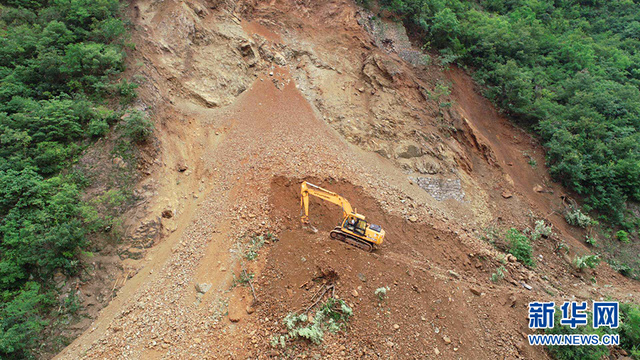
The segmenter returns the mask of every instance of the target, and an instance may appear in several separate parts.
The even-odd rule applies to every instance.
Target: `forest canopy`
[[[108,107],[109,100],[128,94],[133,90],[131,83],[119,82],[115,76],[124,69],[124,45],[125,26],[118,16],[120,4],[117,0],[4,0],[0,6],[0,358],[31,358],[44,328],[50,321],[57,292],[53,279],[55,274],[72,275],[80,270],[79,256],[85,248],[90,230],[89,209],[81,202],[81,184],[68,169],[92,139],[106,134],[119,115]]]

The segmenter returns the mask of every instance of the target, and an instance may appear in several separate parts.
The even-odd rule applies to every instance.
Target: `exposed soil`
[[[144,63],[130,72],[147,77],[140,91],[140,108],[152,111],[160,149],[149,170],[151,174],[139,184],[146,198],[131,218],[132,228],[156,218],[161,229],[159,237],[140,259],[127,259],[127,281],[116,287],[117,296],[58,358],[374,358],[547,358],[543,348],[527,346],[527,304],[530,300],[611,298],[639,302],[640,286],[602,264],[594,271],[579,273],[570,264],[573,255],[587,252],[581,231],[567,226],[561,215],[563,188],[551,182],[543,166],[543,151],[533,138],[509,123],[477,92],[469,76],[454,68],[447,72],[421,60],[421,52],[412,48],[401,26],[376,22],[372,14],[347,1],[242,1],[232,5],[217,1],[132,1],[129,14],[134,25],[132,60]],[[337,206],[312,199],[309,216],[318,233],[310,233],[299,225],[299,184],[305,179],[343,195],[371,222],[382,225],[388,234],[383,245],[370,254],[329,239],[328,234],[342,216]],[[352,306],[354,314],[344,331],[327,335],[321,345],[289,340],[285,349],[271,344],[272,338],[287,332],[282,321],[287,312],[305,310],[325,284],[335,285],[335,295]],[[481,239],[485,228],[531,227],[534,219],[546,219],[557,235],[533,242],[537,268],[530,270]],[[253,261],[245,255],[252,239],[259,235],[269,238]],[[506,270],[505,279],[493,284],[489,277],[502,265]],[[434,96],[445,82],[452,82],[451,95]],[[391,289],[382,301],[373,292],[384,285]],[[555,251],[560,240],[570,245],[569,254]],[[251,283],[240,280],[253,273]]]
[[[545,354],[523,348],[525,325],[513,330],[504,329],[504,323],[520,323],[521,305],[528,300],[526,295],[513,293],[509,287],[491,287],[489,296],[486,292],[486,281],[494,264],[487,258],[477,255],[452,232],[434,229],[431,225],[411,222],[386,213],[375,200],[361,189],[341,180],[313,181],[340,193],[350,199],[360,212],[367,214],[370,220],[379,223],[387,232],[386,242],[374,254],[368,254],[328,238],[327,233],[341,219],[341,210],[334,205],[311,200],[310,219],[319,232],[313,235],[301,228],[296,214],[300,211],[295,201],[299,198],[299,182],[276,177],[272,183],[271,199],[275,220],[284,224],[280,239],[270,250],[266,266],[258,283],[262,289],[257,318],[270,317],[282,318],[289,312],[308,308],[313,295],[327,282],[317,280],[330,269],[335,275],[336,296],[345,300],[357,313],[344,336],[332,336],[328,346],[285,350],[284,353],[337,358],[417,358],[433,356],[472,358],[492,358],[498,356],[517,356],[519,347],[527,357],[538,358]],[[382,301],[374,294],[376,288],[390,286],[387,298]],[[271,350],[269,344],[262,344],[258,349]],[[501,347],[485,346],[491,342],[500,343]],[[274,326],[271,333],[277,333],[281,326]]]

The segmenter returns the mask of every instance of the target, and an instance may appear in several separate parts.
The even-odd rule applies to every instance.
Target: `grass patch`
[[[515,256],[520,262],[527,266],[531,267],[535,267],[535,263],[532,256],[532,247],[530,243],[529,238],[516,229],[512,228],[506,232],[505,236],[508,246],[508,252]]]
[[[492,282],[497,283],[502,280],[503,280],[507,271],[505,267],[504,266],[500,266],[491,276],[490,278]]]

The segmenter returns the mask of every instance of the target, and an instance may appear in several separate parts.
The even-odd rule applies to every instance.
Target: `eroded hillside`
[[[526,133],[514,127],[477,93],[469,76],[455,67],[447,71],[411,46],[401,25],[377,18],[348,1],[249,1],[239,2],[195,1],[133,1],[129,9],[136,49],[130,58],[143,64],[131,71],[145,77],[138,106],[149,111],[155,122],[160,151],[139,186],[146,199],[130,219],[132,232],[151,221],[160,229],[152,247],[125,243],[140,259],[125,259],[125,282],[117,287],[117,295],[86,331],[57,357],[62,358],[256,358],[281,357],[348,358],[546,358],[545,350],[527,345],[527,303],[531,300],[612,297],[626,301],[640,301],[638,285],[604,265],[580,274],[571,265],[572,256],[587,253],[580,231],[568,226],[561,215],[563,189],[550,181],[542,166],[531,167],[531,159],[544,164],[542,148]],[[375,253],[366,253],[329,239],[327,233],[341,217],[338,207],[313,201],[310,218],[320,232],[312,234],[299,227],[299,184],[303,179],[318,183],[347,197],[367,217],[387,230],[386,242]],[[312,309],[317,296],[343,299],[354,311],[344,331],[325,335],[323,345],[286,339],[283,345],[271,341],[288,332],[282,320],[290,312]],[[554,226],[555,236],[534,241],[535,269],[528,268],[482,239],[487,228],[530,227],[539,218]],[[505,279],[494,283],[489,278],[499,267],[505,267]],[[381,287],[389,287],[384,300],[374,292]],[[559,242],[567,243],[569,253],[558,251]]]

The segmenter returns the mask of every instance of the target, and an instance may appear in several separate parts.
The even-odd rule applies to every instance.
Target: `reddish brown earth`
[[[350,323],[345,336],[331,336],[331,346],[303,348],[301,353],[313,356],[344,358],[408,358],[435,357],[490,358],[503,355],[517,356],[512,347],[522,349],[522,355],[533,358],[544,356],[541,352],[525,348],[522,342],[526,327],[504,327],[507,323],[522,324],[520,307],[528,300],[528,295],[515,293],[507,286],[491,286],[485,282],[495,264],[489,259],[477,255],[453,233],[436,229],[427,224],[415,224],[385,213],[373,198],[365,194],[362,189],[343,181],[312,181],[335,190],[353,200],[360,212],[367,214],[370,220],[379,224],[387,231],[387,241],[375,253],[363,255],[361,251],[327,238],[326,233],[340,220],[341,210],[334,205],[312,201],[310,208],[312,223],[320,232],[314,235],[301,228],[296,217],[289,216],[296,213],[299,182],[277,177],[272,184],[273,217],[286,220],[279,240],[269,252],[267,263],[259,282],[262,289],[258,317],[283,317],[292,310],[299,311],[308,307],[313,296],[325,282],[317,280],[323,272],[335,271],[336,295],[345,300],[357,314]],[[389,286],[388,298],[381,302],[374,293],[376,288]],[[275,327],[271,330],[275,333],[282,327]],[[452,274],[446,269],[456,269]],[[266,352],[270,347],[262,345]]]
[[[144,64],[129,71],[148,78],[140,90],[140,107],[152,113],[160,150],[149,175],[141,184],[151,190],[147,201],[130,220],[133,226],[170,208],[175,216],[160,219],[163,237],[140,260],[126,259],[131,278],[116,289],[116,295],[81,336],[59,354],[58,359],[93,358],[163,359],[168,358],[456,358],[547,358],[544,349],[526,345],[528,301],[536,300],[597,299],[609,296],[624,301],[640,301],[638,284],[614,272],[605,264],[590,272],[577,272],[571,265],[572,256],[590,251],[581,243],[584,233],[567,225],[561,217],[563,188],[551,182],[544,168],[543,150],[532,137],[513,125],[480,96],[470,77],[456,68],[446,72],[435,65],[410,65],[402,30],[389,23],[380,35],[364,26],[372,17],[350,1],[242,1],[232,5],[215,1],[140,1],[131,2],[130,12],[136,49],[129,57]],[[299,223],[299,184],[306,179],[343,195],[372,222],[382,225],[388,234],[383,245],[371,254],[328,239],[328,233],[340,219],[341,211],[335,205],[312,200],[309,216],[318,233],[307,232]],[[342,331],[327,335],[319,346],[303,340],[287,340],[284,348],[272,345],[272,339],[288,332],[282,321],[288,313],[305,311],[314,301],[314,295],[333,284],[330,295],[342,299],[353,308],[353,316]],[[538,218],[554,226],[555,236],[533,242],[537,268],[528,269],[481,238],[487,228],[530,228]],[[417,177],[458,184],[441,192],[458,196],[439,199],[416,184]],[[255,261],[246,257],[252,237],[269,234],[277,236],[259,250]],[[437,85],[450,81],[452,94],[435,99]],[[494,284],[489,277],[502,265],[506,270],[505,278]],[[388,297],[380,301],[374,291],[388,285]],[[561,240],[570,246],[569,255],[555,250]],[[254,274],[252,283],[237,283],[243,274]],[[531,168],[524,153],[530,154],[539,165]],[[398,31],[393,41],[387,31]],[[446,100],[452,108],[439,106]]]

